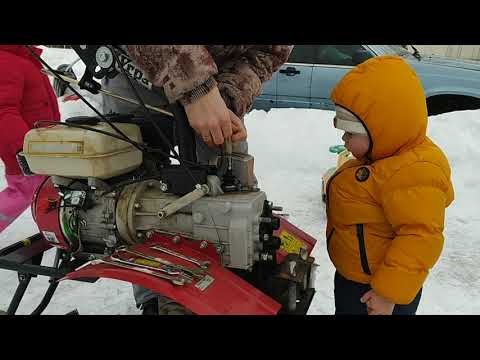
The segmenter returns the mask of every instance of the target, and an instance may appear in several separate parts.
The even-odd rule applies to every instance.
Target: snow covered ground
[[[308,314],[330,314],[334,313],[333,290],[333,268],[326,253],[324,232],[326,221],[321,195],[321,176],[327,169],[335,164],[335,156],[327,151],[330,145],[341,144],[341,132],[332,128],[333,112],[318,110],[288,109],[274,109],[268,112],[254,110],[246,116],[246,123],[249,133],[249,150],[255,157],[255,170],[260,185],[274,204],[282,206],[292,222],[316,238],[318,242],[313,254],[319,266],[317,273],[316,294]],[[477,145],[480,134],[480,111],[463,111],[430,117],[428,135],[445,151],[451,163],[456,199],[446,212],[445,243],[443,254],[425,284],[418,314],[480,314],[480,213],[479,209],[480,193],[480,177],[476,168],[480,163],[480,149]],[[93,284],[69,281],[61,283],[44,314],[62,314],[77,308],[81,314],[139,314],[134,303],[130,284],[114,280],[102,279]],[[38,231],[28,210],[0,235],[0,248],[33,234]],[[35,308],[49,283],[45,277],[33,279],[17,314],[27,314]],[[17,284],[16,273],[0,269],[0,309],[6,309]],[[72,62],[76,57],[72,51],[49,48],[43,56],[54,68],[60,64]],[[62,118],[93,113],[79,101],[65,103],[60,99]],[[50,251],[45,258],[43,264],[52,264],[54,252]],[[87,93],[87,96],[98,109],[100,99]],[[0,164],[0,190],[4,188],[3,168]],[[74,68],[76,72],[82,70],[82,64],[78,63]]]

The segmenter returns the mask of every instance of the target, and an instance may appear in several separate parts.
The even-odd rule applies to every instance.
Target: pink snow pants
[[[7,182],[7,188],[0,192],[0,233],[19,216],[24,212],[31,203],[35,192],[45,178],[44,176],[34,176],[12,175],[5,175]]]

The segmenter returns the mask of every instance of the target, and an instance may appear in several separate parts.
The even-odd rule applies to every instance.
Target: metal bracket
[[[118,74],[118,72],[115,67],[115,62],[110,49],[104,45],[71,45],[74,50],[85,64],[86,66],[86,73],[89,72],[91,76],[100,79],[105,77],[112,78]],[[100,60],[100,63],[97,61]]]
[[[93,76],[91,72],[87,69],[86,69],[84,74],[80,80],[78,84],[80,88],[88,91],[92,93],[93,94],[98,94],[101,88],[101,84],[93,80]]]

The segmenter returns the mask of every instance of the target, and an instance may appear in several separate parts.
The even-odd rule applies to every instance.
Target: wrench
[[[105,260],[101,260],[101,262],[111,265],[112,265],[144,273],[163,279],[168,280],[174,284],[175,285],[185,285],[185,279],[181,277],[177,276],[173,276],[164,274],[148,269],[140,267],[136,265],[129,265]]]
[[[177,269],[181,271],[189,274],[194,277],[199,278],[203,278],[205,273],[204,269],[194,269],[177,264],[175,264],[165,259],[157,257],[150,256],[139,252],[134,250],[129,249],[125,247],[119,247],[116,252],[120,251],[135,255],[145,259],[154,261],[162,264],[173,269]]]
[[[123,264],[117,262],[100,259],[97,259],[90,262],[91,265],[96,265],[102,263],[118,267],[125,268],[131,270],[148,274],[171,282],[175,285],[181,286],[185,285],[185,280],[184,278],[163,274],[147,269],[136,266]]]
[[[154,245],[149,248],[160,251],[168,254],[182,259],[193,263],[203,269],[207,269],[210,264],[210,262],[208,261],[204,261],[193,258],[179,253],[164,247],[158,245]]]
[[[191,276],[184,274],[179,271],[165,266],[163,267],[155,267],[142,264],[138,264],[133,262],[129,260],[124,260],[116,257],[112,255],[110,258],[112,261],[117,262],[123,264],[140,267],[142,268],[149,269],[154,271],[158,271],[163,272],[169,275],[178,275],[184,277],[190,282],[194,279]]]

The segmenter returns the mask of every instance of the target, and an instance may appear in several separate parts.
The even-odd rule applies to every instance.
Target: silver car
[[[398,55],[402,57],[414,68],[422,82],[426,96],[429,115],[433,115],[452,111],[474,109],[480,109],[480,62],[463,60],[450,59],[442,57],[421,55],[412,45],[296,45],[293,50],[287,63],[283,65],[279,71],[274,74],[271,80],[265,83],[262,93],[255,101],[253,108],[267,110],[271,108],[313,108],[333,110],[333,104],[329,99],[331,92],[336,84],[352,67],[374,56],[389,55]]]

